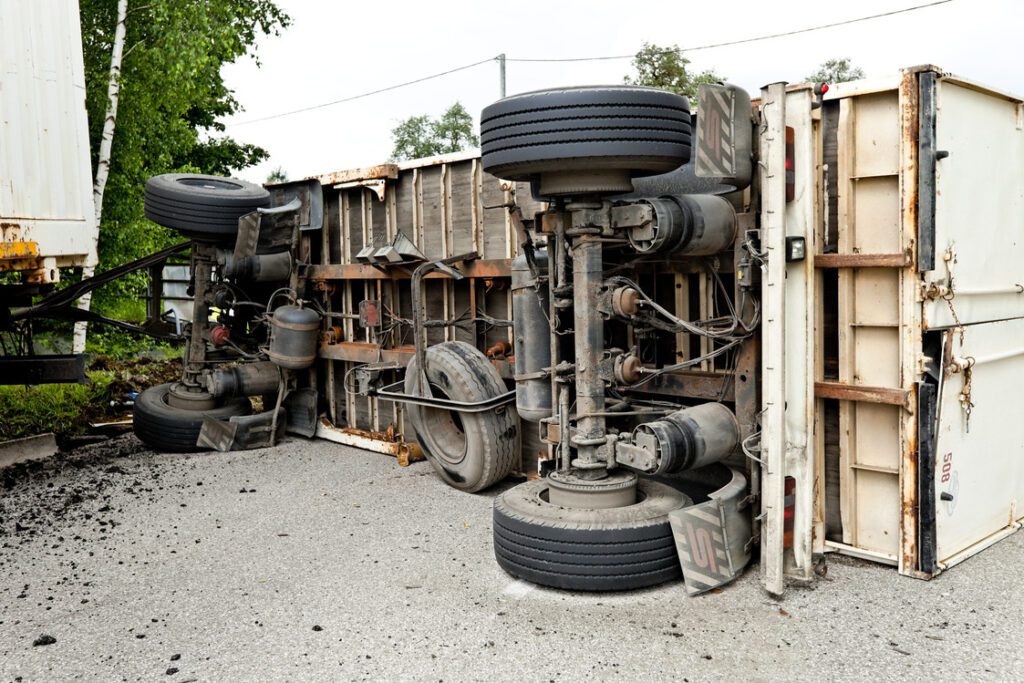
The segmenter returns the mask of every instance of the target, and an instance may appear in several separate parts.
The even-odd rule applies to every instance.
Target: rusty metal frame
[[[900,406],[911,411],[911,392],[907,390],[884,387],[876,387],[860,385],[853,385],[841,382],[829,381],[815,381],[814,386],[814,391],[817,398],[882,404]]]
[[[900,253],[886,254],[841,254],[833,253],[815,255],[815,267],[825,269],[862,268],[882,268],[905,267],[912,264],[912,257],[908,250]]]
[[[126,322],[109,318],[90,311],[77,308],[74,304],[82,296],[89,293],[102,286],[136,271],[160,267],[172,256],[186,250],[192,243],[184,242],[78,282],[50,295],[33,305],[11,310],[8,320],[14,322],[42,318],[96,322],[116,327],[127,331],[155,337],[175,340],[182,339],[181,335],[170,331],[170,326],[152,317],[141,325]]]

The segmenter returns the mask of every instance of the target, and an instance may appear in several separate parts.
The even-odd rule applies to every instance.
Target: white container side
[[[85,100],[85,83],[78,6],[77,0],[0,0],[0,183],[0,215],[5,241],[35,243],[39,262],[34,266],[22,262],[18,269],[41,267],[45,258],[46,268],[95,264],[97,231],[93,208],[91,163]]]

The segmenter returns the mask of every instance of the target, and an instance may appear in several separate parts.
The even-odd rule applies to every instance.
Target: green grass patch
[[[57,384],[28,387],[0,385],[0,413],[5,417],[0,424],[0,439],[6,440],[48,432],[53,432],[62,435],[83,433],[94,416],[103,415],[109,408],[116,373],[109,371],[91,371],[86,373],[92,382],[88,384]]]

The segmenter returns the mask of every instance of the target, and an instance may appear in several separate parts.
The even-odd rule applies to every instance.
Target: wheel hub
[[[575,196],[588,194],[627,193],[632,191],[633,187],[629,170],[579,170],[556,172],[545,172],[540,175],[539,193],[544,196]]]
[[[552,473],[548,478],[549,485],[548,497],[551,504],[569,508],[598,509],[618,508],[632,505],[637,502],[637,475],[632,472],[621,470],[611,472],[602,479],[587,479],[579,476],[571,470],[567,472],[560,471]]]
[[[217,407],[217,402],[215,397],[206,391],[200,390],[193,391],[179,383],[175,383],[170,389],[167,394],[166,401],[169,406],[185,410],[190,410],[197,411],[210,410]]]

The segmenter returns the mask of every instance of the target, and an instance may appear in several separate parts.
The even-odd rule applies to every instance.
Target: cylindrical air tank
[[[267,361],[243,364],[238,366],[217,368],[209,372],[206,379],[207,391],[215,397],[248,396],[263,395],[277,391],[281,375],[280,369],[274,363]]]
[[[311,309],[289,304],[276,309],[271,318],[271,335],[268,356],[273,363],[283,368],[292,369],[302,369],[310,367],[316,358],[320,324],[320,315]]]
[[[531,271],[525,254],[521,253],[512,261],[511,270],[513,304],[514,344],[516,383],[516,407],[521,419],[535,422],[552,415],[551,381],[540,373],[551,365],[550,326],[548,320],[545,298],[542,298],[536,286],[536,279]],[[548,268],[547,251],[542,249],[535,252],[535,262],[538,275],[546,275]]]

